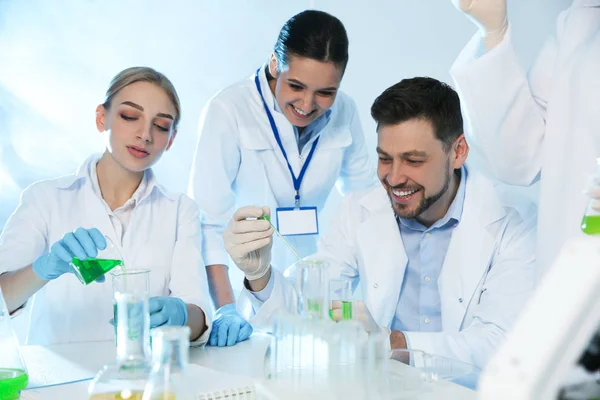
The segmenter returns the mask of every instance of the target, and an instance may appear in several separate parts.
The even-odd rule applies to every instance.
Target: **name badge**
[[[287,208],[276,208],[277,226],[278,231],[283,235],[313,235],[319,233],[318,225],[317,208],[315,207],[300,207],[298,208],[291,207]]]

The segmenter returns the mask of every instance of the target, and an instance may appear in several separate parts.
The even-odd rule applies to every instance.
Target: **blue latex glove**
[[[105,239],[101,232],[95,228],[87,229],[79,227],[73,232],[66,233],[63,238],[56,242],[52,245],[49,252],[42,255],[32,265],[33,270],[41,279],[48,280],[56,279],[63,274],[72,272],[71,261],[74,256],[82,260],[88,258],[98,256],[98,249],[104,250],[107,244]],[[106,279],[102,276],[95,281],[102,282]]]
[[[227,346],[232,346],[239,342],[243,341],[249,338],[253,331],[252,327],[237,311],[235,303],[231,303],[220,308],[216,311],[209,340],[209,345],[222,347]]]
[[[164,325],[184,326],[187,322],[188,316],[187,308],[182,299],[171,297],[151,297],[149,301],[150,323],[150,327],[153,328]]]

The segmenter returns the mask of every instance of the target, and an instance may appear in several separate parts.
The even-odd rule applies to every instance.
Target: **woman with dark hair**
[[[251,77],[222,90],[209,100],[201,115],[198,140],[190,182],[190,192],[201,208],[204,240],[203,256],[206,263],[210,290],[217,311],[209,345],[230,346],[251,336],[252,328],[240,315],[236,308],[227,269],[229,257],[224,247],[222,234],[234,211],[242,205],[265,204],[274,211],[273,222],[303,257],[315,252],[318,230],[318,215],[336,183],[342,192],[370,187],[376,183],[375,168],[369,161],[357,108],[353,100],[339,90],[348,60],[348,38],[342,21],[322,11],[307,10],[296,15],[287,21],[281,30],[268,63],[257,70]],[[295,261],[294,254],[279,241],[274,241],[272,266],[283,270]],[[263,221],[268,231],[268,222]]]

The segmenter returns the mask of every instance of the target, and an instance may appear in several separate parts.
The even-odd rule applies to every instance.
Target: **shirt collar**
[[[92,188],[97,195],[101,196],[97,179],[96,169],[96,165],[103,154],[93,154],[80,165],[74,175],[66,176],[58,180],[57,185],[58,189],[68,189],[78,182],[82,182],[91,184]],[[152,169],[144,170],[144,176],[142,182],[132,197],[138,203],[148,197],[156,188],[161,195],[171,200],[177,200],[178,196],[165,188],[159,184]]]
[[[423,231],[440,228],[459,223],[462,217],[463,208],[466,190],[466,186],[467,172],[464,166],[461,167],[459,176],[460,182],[455,197],[443,218],[435,222],[431,227],[427,228],[415,219],[396,218],[401,224],[410,229],[419,231]]]

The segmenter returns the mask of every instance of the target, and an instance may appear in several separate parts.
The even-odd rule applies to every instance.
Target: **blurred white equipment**
[[[479,382],[479,398],[485,400],[505,399],[518,400],[538,400],[557,399],[561,388],[580,359],[594,335],[598,332],[600,319],[600,236],[573,239],[565,244],[553,265],[539,285],[531,300],[527,304],[507,339],[490,361]]]

